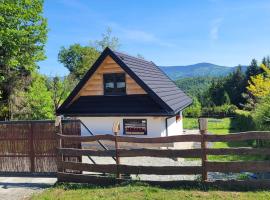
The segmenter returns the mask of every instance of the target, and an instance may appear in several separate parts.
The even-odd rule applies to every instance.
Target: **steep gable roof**
[[[134,72],[143,82],[147,84],[152,91],[160,98],[174,111],[178,111],[186,107],[192,103],[191,98],[186,95],[161,69],[152,62],[147,61],[118,52],[114,51],[115,54]]]
[[[90,69],[81,80],[69,96],[60,107],[57,111],[58,114],[62,114],[68,108],[72,101],[85,84],[94,73],[106,57],[109,56],[131,77],[141,86],[154,101],[162,107],[164,111],[167,115],[171,115],[175,114],[186,107],[192,103],[192,100],[182,91],[181,91],[169,77],[152,62],[146,61],[129,55],[114,51],[108,48],[106,48],[101,55]]]

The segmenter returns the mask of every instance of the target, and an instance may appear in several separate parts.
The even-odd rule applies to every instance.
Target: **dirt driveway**
[[[37,193],[42,191],[44,189],[50,187],[54,185],[57,179],[56,178],[46,177],[16,177],[4,176],[0,176],[0,199],[3,200],[24,200],[29,198],[33,193]]]

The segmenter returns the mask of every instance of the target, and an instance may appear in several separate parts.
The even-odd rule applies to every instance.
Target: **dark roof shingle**
[[[115,54],[134,72],[142,81],[148,85],[151,90],[155,93],[170,107],[175,111],[178,111],[186,107],[192,103],[191,98],[186,95],[161,69],[152,62],[147,61],[118,52],[114,51]]]

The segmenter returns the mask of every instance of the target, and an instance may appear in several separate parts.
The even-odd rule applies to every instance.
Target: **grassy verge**
[[[122,186],[105,188],[97,187],[66,189],[62,187],[58,187],[47,190],[40,194],[38,194],[32,197],[31,200],[89,200],[87,199],[96,200],[134,200],[132,199],[141,200],[146,200],[150,199],[161,200],[180,199],[197,200],[201,200],[205,199],[210,200],[232,200],[236,199],[241,200],[251,200],[256,199],[261,200],[266,199],[270,199],[270,191],[242,192],[220,191],[211,190],[206,192],[201,190],[191,189],[164,189],[156,187],[146,186],[126,185],[128,186]]]
[[[235,127],[231,127],[231,118],[225,118],[221,119],[209,118],[208,121],[208,130],[210,133],[217,134],[227,134],[233,131],[237,132],[237,128]],[[183,122],[184,128],[185,129],[198,129],[198,119],[196,118],[184,118]]]
[[[232,118],[227,118],[219,119],[209,118],[208,121],[208,132],[212,134],[227,134],[236,132],[240,132],[242,130],[231,120],[235,120]],[[265,156],[257,156],[259,155],[251,156],[238,156],[233,155],[215,156],[211,155],[207,157],[210,160],[228,161],[243,160],[265,160],[269,159]],[[253,142],[251,141],[238,141],[236,142],[218,142],[212,143],[211,149],[212,148],[220,148],[239,147],[249,147],[253,146]],[[196,118],[184,118],[183,125],[184,123],[184,129],[198,129],[198,119]]]

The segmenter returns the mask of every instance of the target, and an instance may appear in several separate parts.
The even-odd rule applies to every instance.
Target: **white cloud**
[[[134,30],[126,29],[122,29],[122,30],[124,34],[128,39],[141,41],[146,42],[153,42],[157,40],[157,39],[153,34],[140,30]]]
[[[131,41],[143,43],[150,43],[165,47],[171,47],[175,45],[173,43],[167,42],[153,34],[152,33],[141,30],[135,29],[129,29],[119,25],[120,24],[112,23],[108,26],[111,26],[112,27],[114,31],[118,32],[121,37]]]
[[[211,23],[210,34],[210,38],[213,40],[217,40],[219,37],[219,32],[221,24],[223,20],[223,18],[218,18],[214,19]]]

